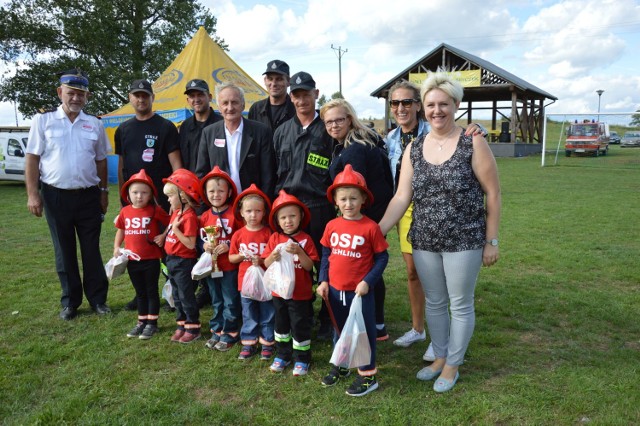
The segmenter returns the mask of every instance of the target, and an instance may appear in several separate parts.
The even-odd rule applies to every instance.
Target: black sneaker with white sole
[[[154,334],[158,333],[158,329],[157,325],[151,324],[147,324],[141,333],[139,337],[139,339],[143,340],[147,340],[152,338]]]
[[[378,385],[375,375],[371,376],[364,376],[358,375],[346,392],[347,395],[356,397],[363,396],[377,389]]]
[[[332,365],[330,372],[322,379],[321,384],[325,387],[329,387],[335,385],[342,378],[348,377],[351,373],[349,369],[335,366]]]
[[[129,338],[135,338],[140,336],[144,329],[146,325],[145,323],[139,322],[138,322],[135,327],[128,332],[126,336]]]

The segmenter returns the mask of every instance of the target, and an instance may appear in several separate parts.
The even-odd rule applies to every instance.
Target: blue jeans
[[[274,344],[274,336],[275,310],[272,301],[267,301],[261,302],[245,297],[241,297],[242,313],[243,322],[240,335],[241,339],[243,345],[255,345],[259,340],[261,344],[271,345]]]
[[[476,281],[482,262],[482,249],[457,252],[450,252],[438,253],[418,250],[414,249],[413,254],[415,265],[426,296],[426,319],[436,358],[446,358],[446,364],[456,366],[461,365],[475,326],[474,293]]]
[[[209,323],[212,333],[220,334],[220,340],[227,343],[236,343],[238,338],[240,311],[240,293],[237,288],[237,284],[238,270],[232,271],[224,271],[222,277],[218,278],[207,277],[207,283],[212,301],[213,315]]]

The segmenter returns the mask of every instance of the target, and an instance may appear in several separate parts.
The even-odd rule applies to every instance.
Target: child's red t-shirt
[[[209,209],[200,216],[199,223],[201,236],[205,234],[203,228],[206,226],[215,225],[219,227],[218,236],[218,244],[223,243],[230,247],[232,235],[243,225],[235,218],[232,208],[226,208],[223,212],[218,214]],[[232,271],[238,269],[238,265],[230,262],[228,257],[229,252],[218,255],[217,260],[218,267],[222,271]]]
[[[162,258],[162,249],[153,240],[156,236],[160,234],[160,225],[167,226],[169,222],[169,216],[160,206],[154,205],[149,205],[143,208],[135,208],[130,205],[123,207],[116,218],[114,223],[115,227],[124,231],[124,247],[139,256],[141,260],[145,260],[158,259]]]
[[[294,256],[295,280],[295,285],[292,300],[308,300],[312,298],[313,294],[312,285],[313,283],[310,271],[306,271],[301,265],[297,255]],[[318,262],[320,259],[313,241],[309,235],[302,231],[293,236],[296,242],[303,248],[305,252],[313,262]],[[282,233],[273,233],[264,252],[261,254],[264,259],[270,255],[278,244],[294,240]],[[274,292],[272,295],[278,297]]]
[[[164,248],[167,254],[183,258],[197,258],[197,253],[195,247],[192,249],[187,248],[178,238],[173,232],[172,225],[170,228],[166,236]],[[181,216],[182,223],[180,225],[180,229],[186,237],[197,237],[199,230],[197,215],[193,209],[190,208],[182,212],[174,211],[169,222],[173,223],[177,216]]]
[[[381,253],[387,249],[388,245],[377,223],[364,216],[358,220],[347,220],[341,217],[332,220],[327,224],[321,241],[322,245],[331,249],[329,257],[329,284],[338,290],[354,291],[359,283],[370,272],[374,262],[374,254]]]
[[[266,226],[257,231],[250,231],[245,226],[233,234],[229,254],[240,254],[241,250],[250,252],[252,255],[260,257],[267,245],[267,243],[271,234],[271,229]],[[239,264],[238,281],[238,290],[241,292],[244,275],[249,267],[253,264],[250,259],[245,259]]]

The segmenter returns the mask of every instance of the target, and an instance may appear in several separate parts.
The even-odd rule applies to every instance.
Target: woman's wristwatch
[[[497,247],[499,242],[498,239],[494,238],[495,239],[486,240],[486,244],[488,244],[492,246]]]

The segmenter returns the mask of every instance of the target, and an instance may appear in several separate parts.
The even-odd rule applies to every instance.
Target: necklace
[[[447,144],[450,139],[450,136],[456,131],[457,127],[458,126],[454,126],[453,128],[448,134],[441,138],[435,138],[431,132],[427,135],[438,145],[438,150],[441,151],[443,147]],[[441,143],[440,142],[440,141],[445,141]]]

